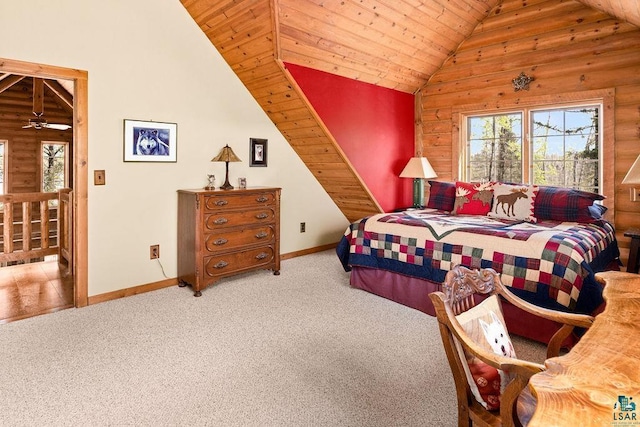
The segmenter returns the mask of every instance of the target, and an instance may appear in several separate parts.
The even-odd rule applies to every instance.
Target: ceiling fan
[[[36,117],[33,119],[29,119],[28,124],[21,127],[24,129],[32,128],[38,130],[45,129],[45,128],[57,130],[67,130],[71,128],[71,125],[63,124],[49,123],[43,118],[44,110],[44,81],[39,78],[33,78],[33,113]]]

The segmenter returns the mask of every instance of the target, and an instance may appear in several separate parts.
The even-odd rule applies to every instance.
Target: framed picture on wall
[[[267,166],[267,139],[250,138],[250,166],[253,167],[255,166],[260,167],[260,166],[265,167]]]
[[[148,121],[129,120],[124,119],[124,162],[177,162],[177,124],[171,123]]]

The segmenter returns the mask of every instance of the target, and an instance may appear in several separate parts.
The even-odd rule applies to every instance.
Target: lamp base
[[[421,178],[414,178],[413,185],[413,208],[417,208],[420,209],[424,208],[424,180]]]
[[[225,180],[224,184],[219,188],[222,190],[230,190],[234,188],[231,184],[230,185],[228,174],[229,176],[229,162],[225,162],[226,164],[226,169]]]

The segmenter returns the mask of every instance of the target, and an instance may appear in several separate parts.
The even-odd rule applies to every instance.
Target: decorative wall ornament
[[[529,90],[529,84],[535,79],[532,77],[527,75],[523,72],[522,71],[518,77],[513,79],[512,81],[515,93],[516,92],[522,90]]]

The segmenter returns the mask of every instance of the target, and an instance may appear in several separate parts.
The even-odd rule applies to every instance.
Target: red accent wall
[[[402,178],[398,176],[408,161],[414,154],[414,95],[384,88],[297,65],[287,63],[286,66],[348,158],[382,208],[387,211],[412,205],[412,179]]]

